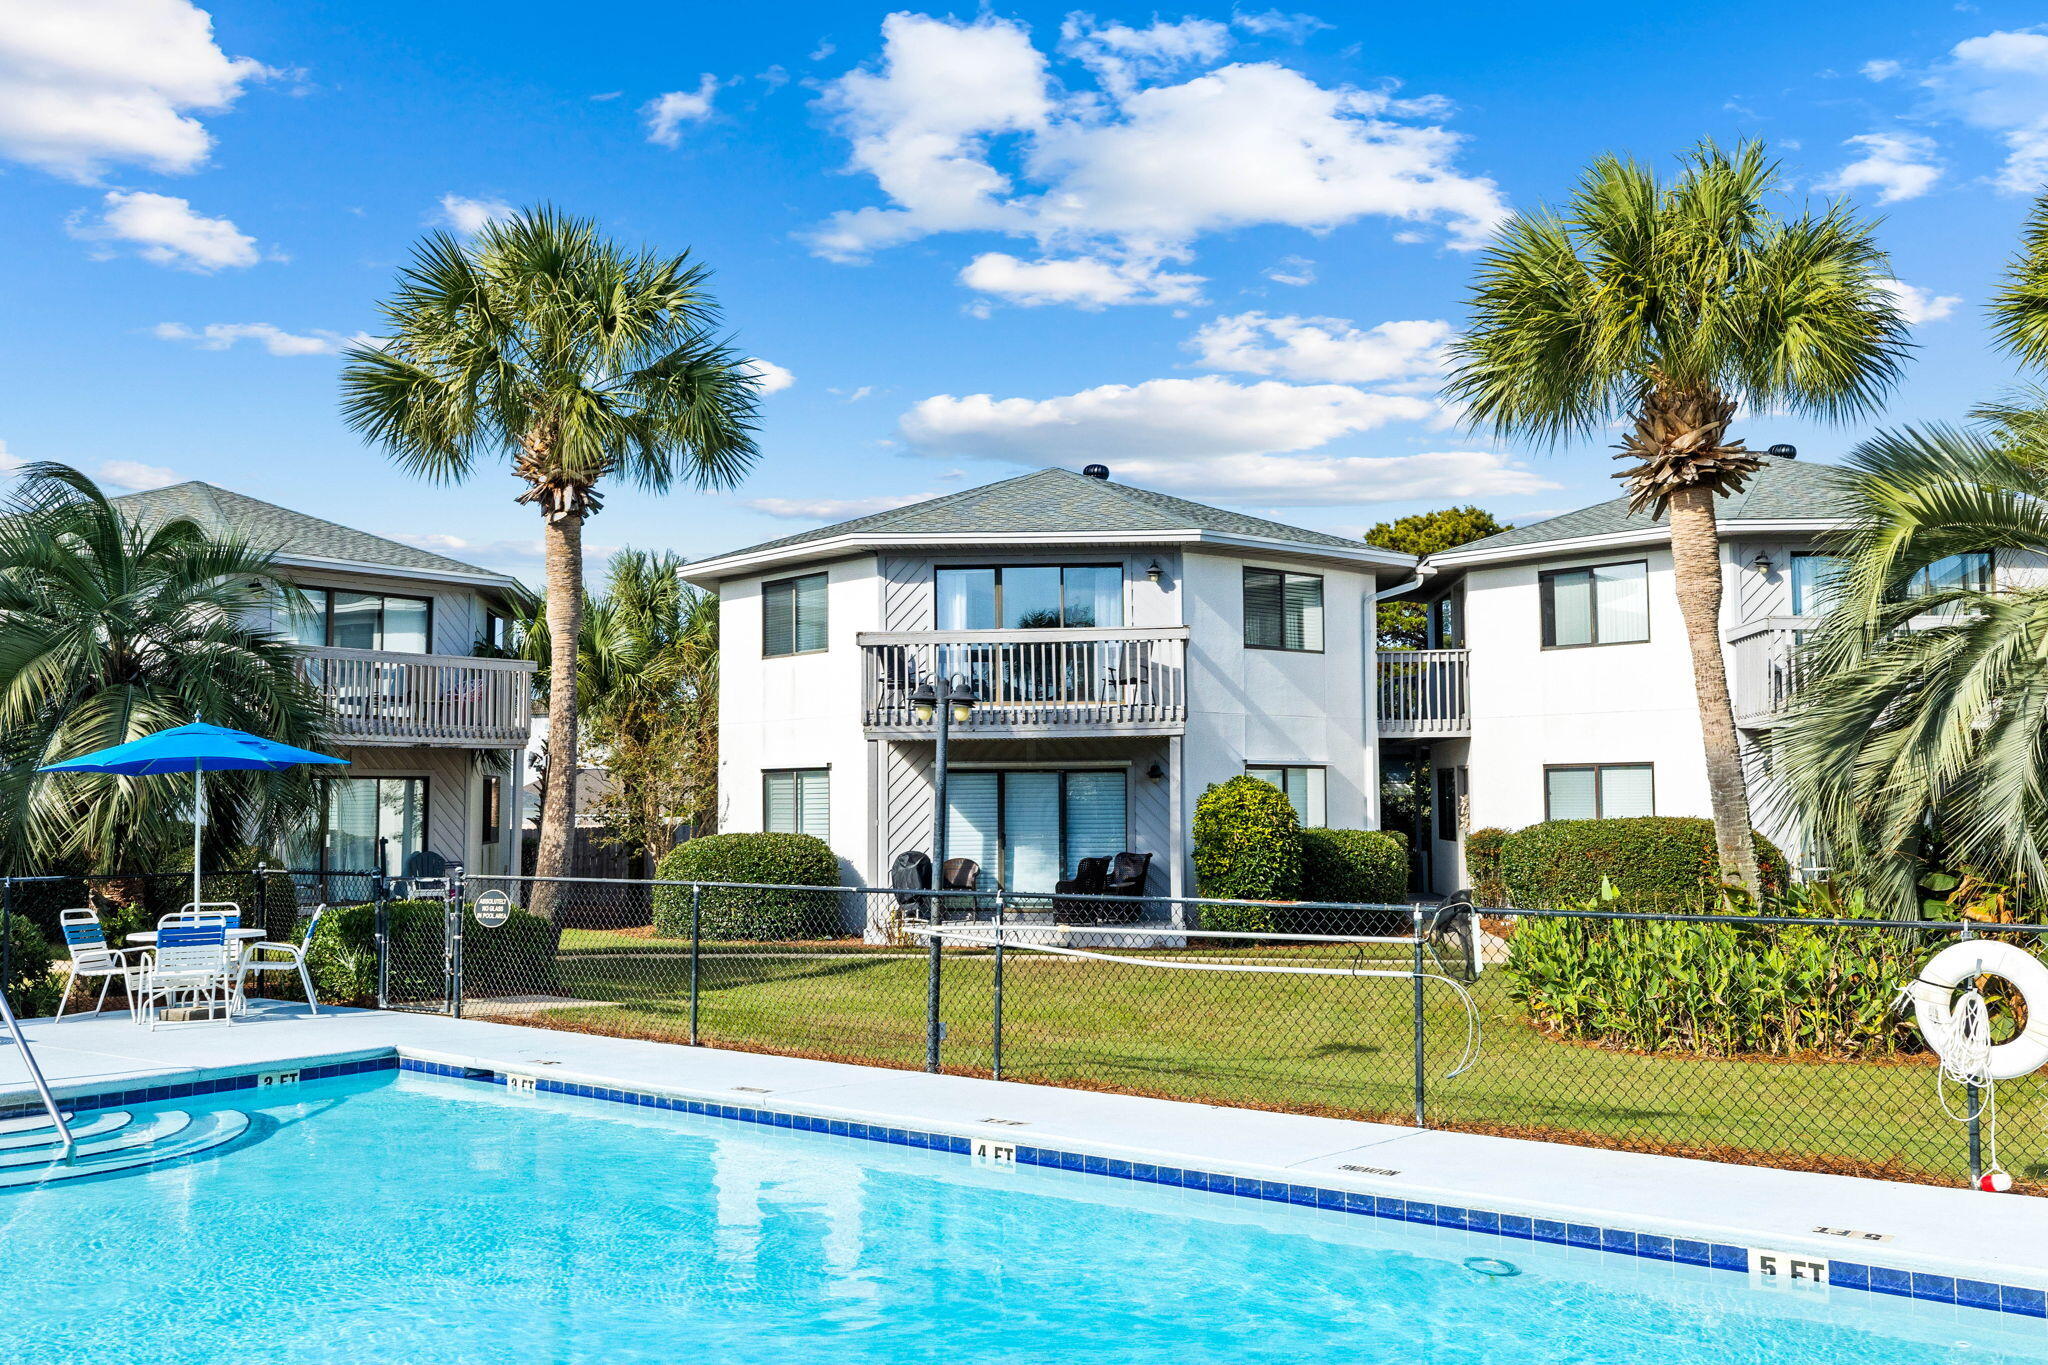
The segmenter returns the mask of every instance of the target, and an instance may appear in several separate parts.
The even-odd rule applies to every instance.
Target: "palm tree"
[[[2048,490],[2040,474],[2048,448],[2015,444],[2001,432],[1936,427],[1885,435],[1860,446],[1849,460],[1848,526],[1831,547],[1842,559],[1832,579],[1836,605],[1800,654],[1801,686],[1795,707],[1774,741],[1790,799],[1835,861],[1895,912],[1909,915],[1918,907],[1917,882],[1929,870],[1966,867],[2006,884],[2048,885],[2048,615],[2048,584],[2025,581],[1991,584],[1930,570],[1944,558],[1982,550],[2048,557]]]
[[[383,309],[387,341],[353,349],[343,373],[344,413],[353,428],[384,446],[401,467],[428,479],[461,480],[473,473],[479,455],[502,455],[544,518],[547,619],[555,658],[573,653],[583,610],[582,525],[601,505],[597,484],[617,474],[654,493],[682,479],[700,488],[730,486],[752,465],[756,382],[748,362],[714,334],[718,309],[706,289],[707,271],[684,256],[630,252],[601,237],[593,224],[542,207],[487,226],[467,243],[443,232],[425,238]],[[546,878],[567,873],[579,751],[578,688],[573,676],[555,679],[548,695],[548,765],[536,872]]]
[[[1904,322],[1887,287],[1892,273],[1867,221],[1839,203],[1786,220],[1766,208],[1780,177],[1758,143],[1727,152],[1707,141],[1683,156],[1679,174],[1666,183],[1635,162],[1604,155],[1587,169],[1567,208],[1518,214],[1501,227],[1478,272],[1469,327],[1457,346],[1446,397],[1465,406],[1471,423],[1503,435],[1552,442],[1591,436],[1613,421],[1627,424],[1617,458],[1626,459],[1631,509],[1669,517],[1676,589],[1690,647],[1722,876],[1753,890],[1757,883],[1750,817],[1719,632],[1722,587],[1715,506],[1761,466],[1729,429],[1742,403],[1839,419],[1874,408],[1897,377],[1908,347]]]
[[[149,864],[189,838],[184,785],[151,778],[40,775],[35,767],[201,718],[303,747],[324,748],[326,715],[320,695],[296,673],[297,649],[249,623],[265,608],[298,594],[275,575],[268,555],[244,545],[212,539],[189,519],[131,525],[86,476],[59,463],[27,465],[0,521],[0,861],[11,871],[125,871]],[[318,810],[313,778],[304,769],[285,772],[220,774],[208,787],[208,812],[215,849],[254,842],[271,847]]]

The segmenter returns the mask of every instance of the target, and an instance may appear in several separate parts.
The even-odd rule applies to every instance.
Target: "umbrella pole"
[[[203,770],[199,762],[195,760],[194,774],[195,778],[195,801],[193,825],[193,850],[192,889],[193,909],[197,912],[201,899],[201,833],[205,817],[205,797],[203,779]]]

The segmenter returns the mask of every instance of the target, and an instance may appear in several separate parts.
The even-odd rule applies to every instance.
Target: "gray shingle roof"
[[[201,481],[192,481],[112,498],[113,505],[132,520],[187,518],[214,536],[233,537],[257,547],[287,556],[344,561],[402,569],[504,578],[495,571],[269,503]]]
[[[1842,516],[1843,474],[1837,467],[1800,460],[1770,457],[1742,491],[1722,501],[1716,509],[1720,522],[1832,519]],[[1447,551],[1456,555],[1656,528],[1664,523],[1646,513],[1630,513],[1625,496],[1519,527]]]
[[[1050,533],[1146,533],[1197,530],[1353,550],[1368,549],[1363,542],[1226,510],[1148,490],[1085,476],[1069,470],[1052,468],[795,534],[729,553],[743,556],[851,535],[928,535]]]

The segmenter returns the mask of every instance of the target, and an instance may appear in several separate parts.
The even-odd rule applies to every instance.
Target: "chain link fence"
[[[465,917],[462,1014],[544,1027],[855,1062],[1912,1181],[1958,1183],[2000,1160],[2026,1192],[2048,1194],[2048,1084],[2039,1074],[1995,1086],[1995,1112],[1941,1077],[1899,997],[1930,953],[1974,931],[2035,947],[2046,927],[1580,911],[1490,912],[1461,906],[1317,905],[470,876],[465,901],[504,904],[506,924],[493,930]],[[2024,1027],[2024,1003],[1991,992],[2000,1038]]]

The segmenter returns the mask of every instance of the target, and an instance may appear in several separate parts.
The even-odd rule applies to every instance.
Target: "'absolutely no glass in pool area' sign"
[[[472,913],[481,927],[492,928],[500,927],[508,921],[510,910],[509,896],[504,890],[491,890],[482,893],[475,898]]]

